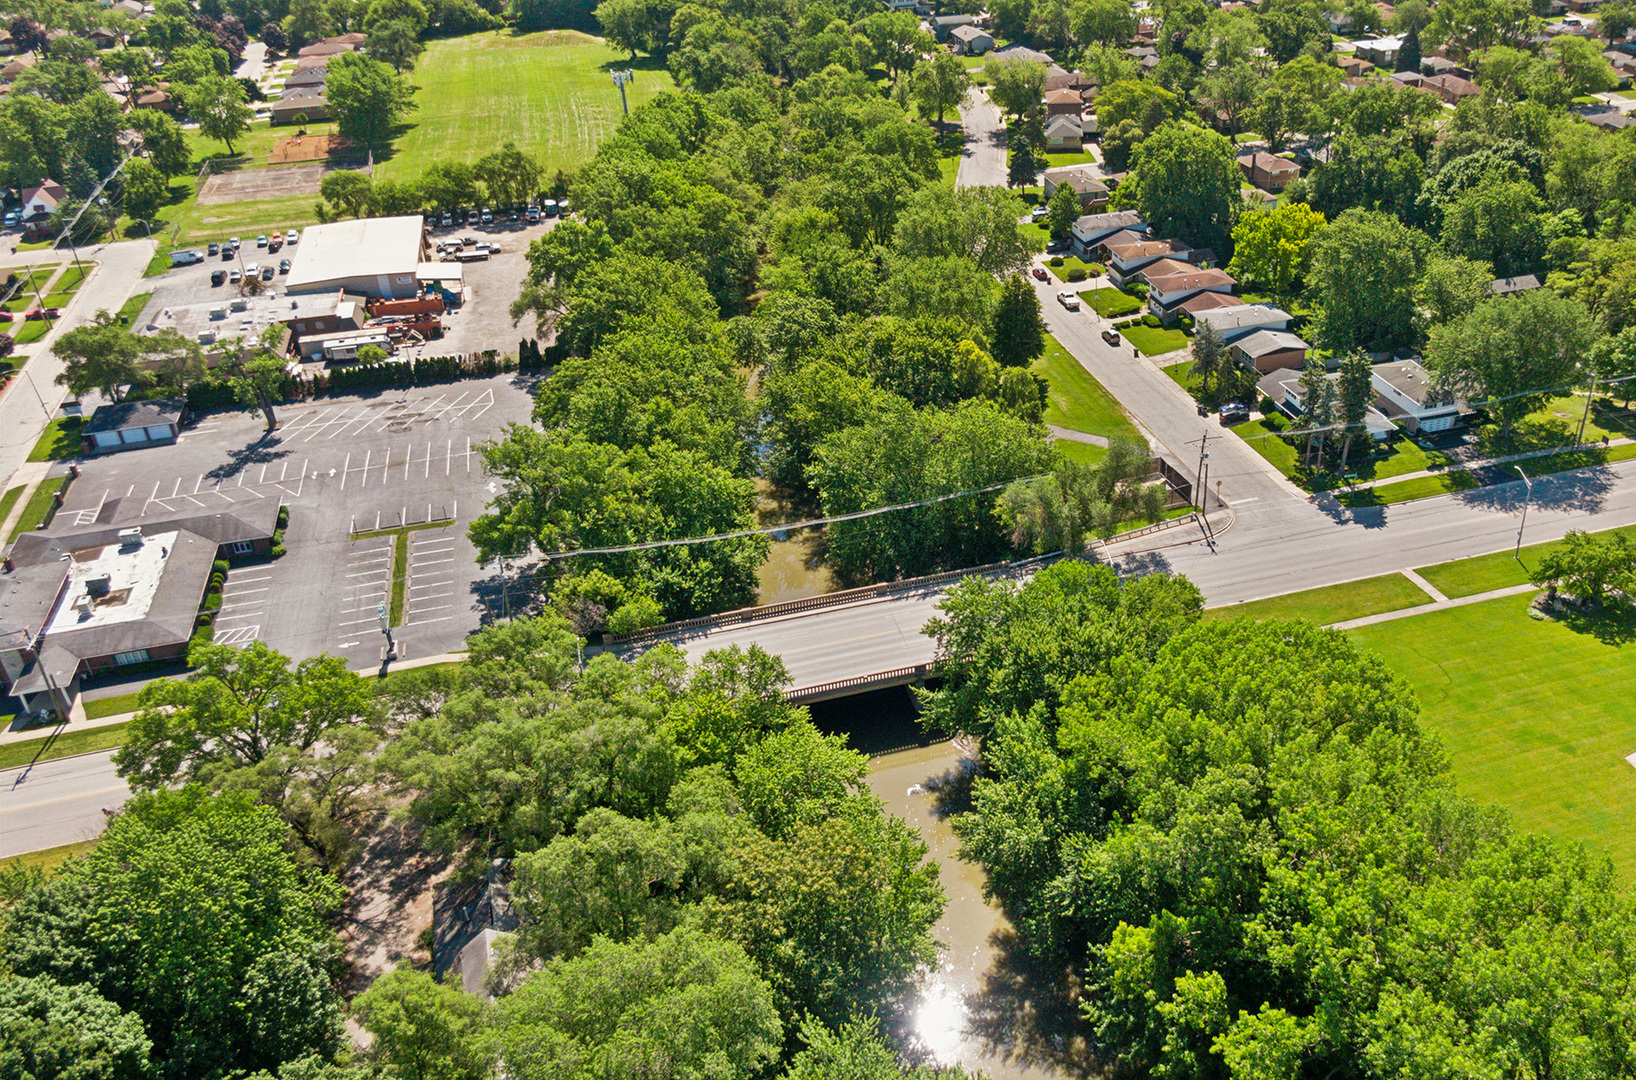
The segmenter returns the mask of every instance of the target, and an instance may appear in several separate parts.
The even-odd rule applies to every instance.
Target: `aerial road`
[[[106,820],[105,810],[118,809],[131,795],[128,785],[115,773],[111,759],[114,751],[101,751],[0,771],[0,858],[76,843],[99,836]]]

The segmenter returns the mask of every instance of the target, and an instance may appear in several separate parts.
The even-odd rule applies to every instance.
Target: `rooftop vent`
[[[120,546],[122,552],[142,547],[143,537],[140,526],[128,529],[120,530],[117,535]]]
[[[98,598],[107,596],[111,589],[111,575],[105,574],[85,579],[86,593],[91,597]]]

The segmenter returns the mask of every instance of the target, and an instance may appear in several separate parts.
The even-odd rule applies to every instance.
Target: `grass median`
[[[0,745],[0,769],[18,768],[34,762],[53,760],[78,754],[113,749],[122,746],[127,736],[129,722],[77,730],[68,729],[56,734],[43,733],[40,737]]]
[[[1118,437],[1136,438],[1140,435],[1119,402],[1053,337],[1047,334],[1045,352],[1034,364],[1031,370],[1049,380],[1049,394],[1045,417],[1046,423],[1070,430],[1109,438]],[[1092,444],[1058,440],[1056,446],[1072,459],[1092,463],[1100,461],[1105,454],[1105,448]]]
[[[54,513],[55,507],[54,495],[65,487],[70,479],[66,476],[43,481],[26,504],[22,513],[8,540],[13,542],[22,535],[35,529],[48,522]]]
[[[1432,597],[1400,573],[1392,573],[1341,584],[1300,591],[1256,601],[1208,609],[1205,618],[1220,619],[1243,617],[1266,620],[1299,618],[1326,625],[1433,603]]]
[[[1547,553],[1561,546],[1561,540],[1527,545],[1517,555],[1510,550],[1420,568],[1416,571],[1446,596],[1456,598],[1529,583],[1531,571]],[[1636,525],[1609,531],[1623,534],[1636,542]]]

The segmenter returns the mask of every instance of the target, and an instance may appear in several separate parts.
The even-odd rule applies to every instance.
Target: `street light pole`
[[[391,659],[395,653],[395,646],[389,621],[388,607],[385,601],[381,601],[378,606],[377,613],[382,633],[385,635],[387,644],[387,658]]]
[[[1520,562],[1520,548],[1526,523],[1526,518],[1532,490],[1531,480],[1520,465],[1514,467],[1525,484],[1526,492],[1524,501],[1523,512],[1513,556]]]

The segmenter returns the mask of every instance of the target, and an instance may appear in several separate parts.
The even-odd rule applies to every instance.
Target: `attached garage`
[[[129,449],[173,443],[177,440],[185,413],[185,398],[174,398],[151,401],[126,402],[98,407],[82,429],[83,448],[87,454],[104,454]]]

